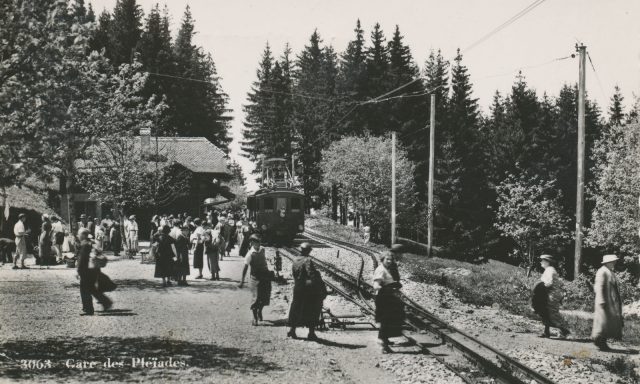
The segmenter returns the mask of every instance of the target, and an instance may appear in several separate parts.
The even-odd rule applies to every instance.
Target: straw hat
[[[254,241],[261,242],[261,237],[257,234],[252,234],[249,239],[250,241]]]
[[[616,255],[612,254],[608,254],[603,256],[602,264],[607,264],[605,263],[613,262],[619,260],[619,259]]]
[[[555,262],[555,258],[554,260],[553,256],[546,254],[542,255],[540,257],[541,260],[545,260],[553,262]]]

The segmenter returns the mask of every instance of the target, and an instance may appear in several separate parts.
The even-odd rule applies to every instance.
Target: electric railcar
[[[249,195],[247,199],[247,207],[249,215],[249,219],[255,221],[258,229],[262,235],[263,241],[267,243],[278,244],[291,242],[297,234],[304,231],[304,216],[305,208],[304,194],[295,187],[295,178],[289,173],[284,159],[263,160],[262,185],[261,189]]]

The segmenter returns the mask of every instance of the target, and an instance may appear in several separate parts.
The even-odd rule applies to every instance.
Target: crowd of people
[[[254,326],[263,320],[262,309],[270,303],[271,283],[279,277],[282,266],[280,255],[276,252],[273,271],[269,269],[259,230],[255,222],[247,220],[242,213],[211,211],[206,216],[193,218],[185,214],[152,216],[150,256],[155,260],[155,278],[162,278],[162,287],[177,285],[186,286],[191,266],[199,272],[195,279],[203,279],[205,261],[212,280],[220,280],[220,263],[238,244],[238,256],[244,257],[244,266],[240,282],[242,288],[249,273],[249,283],[253,296],[251,307]],[[42,266],[71,260],[78,271],[84,315],[93,315],[92,296],[107,310],[114,304],[95,283],[108,278],[101,273],[95,257],[110,249],[116,256],[124,249],[131,258],[138,253],[139,229],[135,214],[126,218],[122,232],[119,222],[107,216],[103,219],[88,217],[82,214],[77,225],[77,237],[65,229],[59,217],[43,215],[41,230],[37,240],[37,248],[31,249]],[[287,336],[297,338],[296,329],[303,326],[309,328],[308,339],[317,340],[315,329],[319,323],[326,290],[322,277],[310,257],[312,249],[308,242],[300,246],[300,257],[292,262],[293,294],[288,321],[290,326]],[[401,255],[401,246],[395,245],[382,256],[372,278],[375,291],[376,321],[380,323],[378,341],[384,354],[391,351],[389,338],[400,337],[405,317],[400,292],[401,286],[397,262]],[[609,350],[607,339],[621,339],[623,325],[622,306],[615,270],[617,255],[605,255],[594,279],[595,305],[591,339],[600,350]],[[557,262],[552,255],[542,255],[539,260],[544,271],[532,291],[532,308],[541,318],[545,329],[540,337],[549,338],[553,327],[559,329],[559,338],[566,338],[571,332],[560,311],[564,294],[562,281],[555,267]],[[28,269],[24,262],[28,252],[28,238],[30,234],[24,214],[20,214],[14,228],[15,240],[0,239],[0,255],[3,263],[9,259],[14,249],[13,269]],[[189,254],[193,254],[193,262],[190,266]]]

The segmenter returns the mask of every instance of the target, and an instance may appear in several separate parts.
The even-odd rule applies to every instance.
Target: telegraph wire
[[[517,67],[512,70],[511,71],[493,75],[485,76],[474,79],[474,81],[506,76],[511,75],[515,72],[520,70],[533,69],[545,66],[556,62],[561,61],[572,58],[575,58],[575,55],[571,55],[557,58],[538,64]]]
[[[463,50],[466,53],[490,38],[502,30],[514,23],[521,18],[546,1],[547,0],[536,0],[517,13],[509,19],[480,38],[468,46]]]
[[[603,97],[603,102],[606,102],[607,97],[598,74],[596,70],[589,52],[587,50],[587,56],[589,60],[590,64],[595,76],[597,82]]]

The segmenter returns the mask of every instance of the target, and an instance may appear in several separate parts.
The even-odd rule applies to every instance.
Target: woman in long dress
[[[241,281],[239,287],[243,287],[245,278],[248,270],[250,267],[250,279],[249,284],[252,294],[253,302],[250,308],[253,315],[253,325],[258,325],[258,321],[263,321],[262,313],[263,307],[270,304],[271,284],[271,273],[268,268],[264,248],[261,247],[261,240],[259,236],[255,234],[250,237],[251,248],[245,258],[245,264],[243,269]]]
[[[541,280],[545,287],[547,292],[547,302],[545,314],[543,321],[545,328],[544,332],[541,337],[550,338],[550,327],[559,328],[561,338],[565,338],[570,332],[564,319],[560,313],[560,309],[563,298],[563,284],[554,266],[556,263],[555,259],[549,255],[541,255],[541,265],[544,269]]]
[[[375,312],[376,321],[380,323],[378,335],[378,343],[381,345],[383,353],[391,352],[389,345],[389,338],[403,336],[402,331],[402,326],[405,320],[404,305],[401,300],[400,295],[400,289],[402,286],[400,282],[400,278],[394,256],[391,252],[386,252],[382,257],[379,265],[374,272],[373,281],[373,285],[377,292],[375,300],[376,307]]]
[[[169,234],[170,230],[170,226],[164,226],[159,233],[154,236],[154,241],[158,243],[158,253],[156,258],[155,271],[154,277],[158,278],[162,278],[163,287],[171,286],[170,278],[173,274],[174,267],[173,266],[175,256],[176,258],[177,252],[175,246],[175,241]]]
[[[178,259],[176,263],[176,270],[177,284],[180,286],[188,286],[186,279],[190,273],[189,262],[189,226],[185,225],[181,230],[181,232],[175,242],[176,252],[177,250]]]
[[[241,257],[245,257],[250,247],[249,244],[249,240],[251,236],[254,232],[253,230],[250,222],[246,221],[242,227],[242,241],[240,244],[239,254]]]
[[[219,280],[219,273],[220,269],[218,260],[219,252],[224,252],[224,249],[219,249],[221,241],[219,232],[215,231],[207,230],[206,229],[204,237],[204,251],[207,257],[208,266],[211,273],[211,280]]]
[[[296,327],[306,327],[309,329],[308,340],[318,340],[315,329],[319,322],[322,310],[323,301],[326,296],[326,288],[321,275],[316,269],[312,260],[309,256],[312,249],[308,242],[301,243],[300,250],[301,255],[292,263],[292,275],[294,279],[293,297],[290,308],[288,320],[290,328],[287,337],[297,338],[296,332]]]
[[[48,215],[43,215],[43,220],[41,228],[41,232],[38,239],[38,248],[39,258],[40,265],[50,265],[50,260],[52,248],[52,240],[51,236],[52,226]]]
[[[202,220],[198,218],[194,220],[196,228],[192,234],[191,239],[193,246],[193,268],[199,270],[199,274],[195,279],[202,279],[203,277],[202,272],[203,268],[204,248],[204,233],[205,231],[202,225]]]

